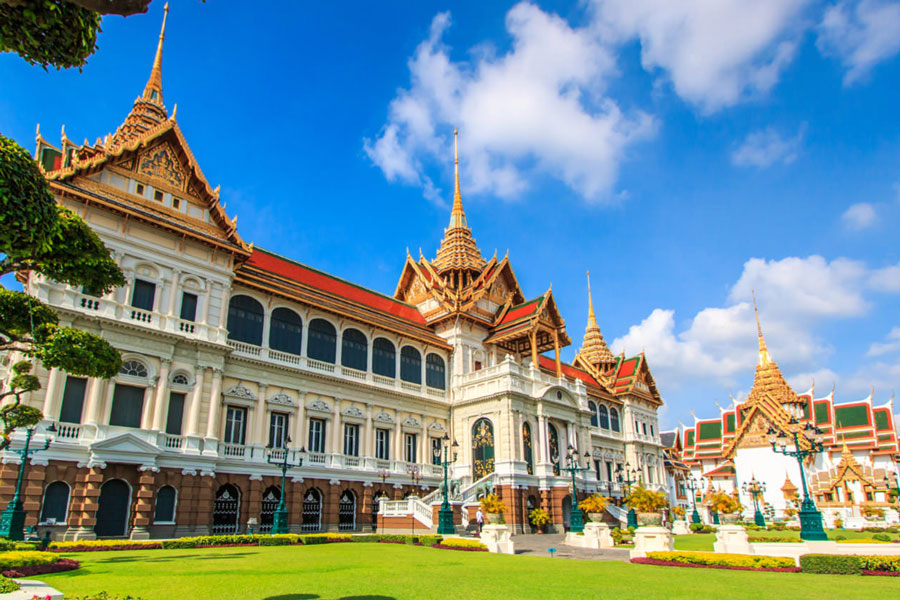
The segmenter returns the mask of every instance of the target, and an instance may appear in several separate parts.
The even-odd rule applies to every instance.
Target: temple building
[[[683,489],[689,476],[704,486],[697,493],[698,508],[711,491],[737,492],[749,518],[753,517],[753,501],[743,486],[753,479],[765,485],[761,509],[769,518],[792,517],[803,497],[803,480],[797,460],[774,451],[769,437],[770,429],[780,433],[811,426],[819,428],[824,451],[805,461],[804,473],[810,494],[823,514],[827,526],[832,526],[838,518],[846,528],[900,522],[900,515],[890,501],[890,489],[900,485],[897,472],[900,449],[894,416],[893,396],[886,402],[876,405],[873,392],[863,400],[836,404],[833,389],[824,397],[816,397],[814,385],[802,393],[797,393],[788,385],[768,351],[757,314],[759,357],[753,386],[746,400],[726,409],[720,407],[718,418],[696,419],[692,427],[664,433],[670,478],[676,488]],[[691,470],[679,477],[676,468],[683,463]],[[678,501],[683,507],[692,506],[689,492],[686,501]],[[807,449],[810,443],[800,436],[800,446]]]
[[[557,528],[565,527],[573,499],[568,463],[571,452],[578,452],[577,499],[594,490],[621,499],[625,464],[648,486],[661,490],[667,483],[656,415],[662,401],[644,356],[613,356],[602,337],[590,295],[585,340],[572,365],[561,361],[560,350],[572,343],[551,289],[528,297],[520,287],[508,256],[484,259],[463,210],[457,151],[454,196],[450,220],[434,259],[407,256],[394,295],[375,292],[247,242],[201,170],[175,118],[162,101],[164,20],[149,80],[116,132],[76,145],[64,135],[53,145],[38,132],[36,157],[57,200],[81,216],[102,239],[127,277],[127,285],[104,295],[51,281],[34,273],[20,274],[26,292],[55,308],[63,324],[99,334],[121,351],[125,366],[112,380],[75,377],[57,369],[37,370],[43,388],[25,398],[59,428],[51,446],[31,459],[24,494],[29,524],[52,530],[54,538],[151,537],[271,530],[275,507],[284,493],[291,531],[372,530],[381,504],[382,526],[391,528],[390,515],[423,531],[436,527],[442,450],[451,444],[451,498],[456,522],[464,529],[481,493],[497,491],[509,507],[506,522],[523,531],[531,508],[545,507]],[[0,502],[8,502],[16,478],[18,454],[4,453]],[[277,461],[291,462],[285,487]],[[8,356],[0,368],[0,382],[7,383]],[[12,447],[22,445],[24,433],[16,432]]]

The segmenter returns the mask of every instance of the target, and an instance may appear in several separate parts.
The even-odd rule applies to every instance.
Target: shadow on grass
[[[228,559],[239,558],[250,555],[250,553],[244,552],[236,552],[238,553],[206,555],[202,554],[190,555],[164,556],[166,555],[132,557],[118,556],[106,558],[94,561],[98,563],[125,563],[138,561],[142,563],[180,561],[184,559],[203,560]]]
[[[338,599],[339,600],[397,600],[393,597],[384,596],[380,595],[356,595],[354,596],[345,596]]]
[[[263,599],[264,600],[311,600],[320,598],[320,596],[316,594],[309,594],[297,593],[295,594],[287,594],[275,596],[270,596]]]

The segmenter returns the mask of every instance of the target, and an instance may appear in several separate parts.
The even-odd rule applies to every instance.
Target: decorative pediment
[[[94,443],[90,445],[91,460],[109,463],[120,462],[145,465],[150,458],[160,454],[160,449],[155,445],[130,432],[126,432]]]
[[[444,432],[446,431],[444,427],[440,422],[436,421],[433,421],[429,426],[429,430],[439,432]]]
[[[290,396],[283,392],[279,392],[279,393],[272,397],[266,401],[270,404],[279,405],[292,407],[296,407],[297,405]]]
[[[375,420],[388,423],[395,423],[394,417],[390,414],[383,410],[374,417]]]
[[[327,413],[332,413],[333,411],[329,405],[324,401],[318,398],[317,398],[308,406],[308,410],[317,411]]]
[[[364,414],[362,410],[355,406],[350,406],[342,411],[342,415],[349,417],[360,418],[364,418]]]
[[[138,172],[162,181],[180,191],[185,188],[186,174],[173,149],[167,142],[155,146],[141,154],[138,161]]]
[[[227,397],[250,400],[256,400],[257,398],[251,390],[239,383],[226,391],[224,395]]]
[[[404,427],[417,428],[422,428],[421,423],[414,417],[411,415],[404,420],[402,424]]]

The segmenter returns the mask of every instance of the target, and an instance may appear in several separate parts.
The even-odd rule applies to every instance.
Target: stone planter
[[[503,513],[493,513],[487,512],[489,513],[485,513],[488,523],[493,524],[500,524],[504,523]]]
[[[729,514],[723,513],[719,514],[720,523],[723,524],[732,525],[738,523],[740,519],[741,515],[738,513]]]
[[[651,513],[638,512],[637,517],[638,525],[643,527],[650,526],[656,527],[661,526],[663,517],[662,513],[651,512]]]
[[[590,521],[594,523],[598,523],[602,522],[603,514],[599,512],[588,512],[587,515]]]

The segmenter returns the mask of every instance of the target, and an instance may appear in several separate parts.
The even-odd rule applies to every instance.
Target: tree
[[[61,68],[82,67],[96,49],[97,35],[101,30],[102,14],[114,14],[124,16],[146,12],[151,0],[0,0],[0,52],[15,51],[26,61],[46,68],[50,66]]]
[[[125,283],[124,277],[101,240],[78,216],[56,203],[41,172],[26,150],[10,139],[0,135],[0,276],[29,271],[39,273],[56,281],[82,287],[94,294],[105,293]],[[39,360],[45,368],[59,368],[74,375],[107,378],[114,376],[121,368],[121,356],[109,343],[95,334],[59,325],[58,317],[50,307],[21,292],[7,290],[0,286],[0,354],[19,353],[27,358],[13,363],[9,389],[0,392],[0,402],[14,397],[0,409],[0,451],[9,446],[11,433],[18,427],[35,425],[43,418],[40,410],[21,404],[23,394],[40,389],[38,378],[32,374],[32,359]]]

